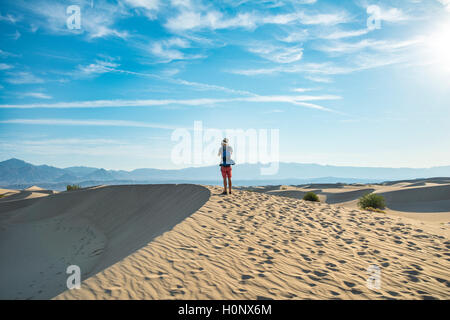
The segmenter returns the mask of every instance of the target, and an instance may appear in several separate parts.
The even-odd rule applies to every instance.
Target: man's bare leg
[[[224,189],[223,193],[227,193],[227,184],[226,177],[223,178]]]
[[[228,177],[229,192],[231,195],[232,187],[232,182],[230,177]]]

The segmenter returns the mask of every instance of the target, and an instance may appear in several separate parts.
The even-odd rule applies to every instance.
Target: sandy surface
[[[59,193],[56,191],[43,189],[39,187],[35,186],[33,186],[23,190],[18,190],[0,189],[0,195],[2,195],[2,197],[0,197],[0,202],[4,202],[16,200],[32,199],[34,198],[45,197],[52,194]]]
[[[221,188],[186,185],[116,186],[62,193],[44,198],[25,208],[15,210],[8,219],[0,221],[0,298],[14,299],[39,298],[72,299],[362,299],[450,299],[450,256],[449,225],[391,214],[364,212],[345,205],[359,194],[358,188],[381,190],[376,186],[329,187],[328,194],[321,194],[322,199],[333,199],[334,204],[306,202],[298,199],[302,188],[285,186],[258,188],[259,192],[236,190],[229,196],[219,195]],[[65,290],[66,279],[65,268],[70,264],[80,264],[83,282],[81,289]],[[381,270],[381,288],[372,290],[367,287],[368,268],[374,264]],[[332,195],[342,189],[352,194]],[[322,190],[321,186],[311,186],[308,190]],[[390,185],[385,188],[403,188]],[[336,204],[337,199],[346,200]]]
[[[2,197],[0,199],[6,199],[6,197],[16,194],[20,193],[20,191],[19,190],[5,189],[0,188],[0,194]]]
[[[446,224],[450,223],[450,178],[435,178],[413,181],[408,181],[390,182],[383,184],[361,185],[325,184],[320,184],[300,186],[277,186],[255,187],[243,187],[240,189],[251,191],[298,199],[302,199],[306,192],[311,191],[317,194],[321,202],[338,205],[351,209],[358,209],[357,203],[359,198],[366,193],[375,193],[383,195],[386,201],[387,207],[384,211],[391,216],[398,216],[438,224]]]
[[[32,187],[22,190],[0,189],[0,195],[3,195],[0,198],[0,222],[4,221],[8,219],[13,215],[17,213],[16,210],[24,208],[33,204],[41,198],[46,197],[53,194],[57,194],[59,191],[46,190],[36,186],[32,186]]]

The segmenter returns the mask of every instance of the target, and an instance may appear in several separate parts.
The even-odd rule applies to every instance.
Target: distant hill
[[[66,173],[62,175],[55,179],[55,181],[59,182],[76,181],[80,178],[70,173]]]
[[[165,170],[145,168],[130,171],[118,170],[107,170],[100,168],[84,167],[78,166],[63,169],[45,165],[37,166],[18,159],[13,158],[0,163],[0,186],[3,187],[36,185],[55,186],[59,189],[66,184],[78,183],[84,186],[105,183],[111,184],[138,183],[220,183],[221,177],[219,171],[219,166],[200,167],[175,170]],[[373,183],[387,181],[439,177],[450,177],[450,166],[446,166],[427,168],[391,168],[369,167],[333,166],[313,164],[280,163],[278,172],[274,175],[261,175],[260,168],[265,165],[255,164],[244,164],[233,167],[234,184],[240,185],[324,183]]]
[[[78,180],[90,180],[107,181],[111,181],[116,179],[114,172],[115,171],[108,171],[102,168],[103,169],[98,169],[82,177]]]
[[[85,176],[99,169],[91,167],[75,166],[73,166],[75,167],[70,167],[63,169],[66,171],[75,176],[80,177]]]
[[[0,184],[2,185],[14,183],[27,183],[34,182],[55,181],[59,177],[67,173],[62,169],[45,165],[36,166],[19,159],[13,158],[5,161],[0,162]]]

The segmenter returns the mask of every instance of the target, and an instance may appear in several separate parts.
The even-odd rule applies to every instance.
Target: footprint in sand
[[[262,296],[257,296],[257,298],[255,299],[260,300],[273,300],[273,298]]]
[[[356,284],[352,282],[344,281],[344,283],[347,287],[352,288],[356,285]]]
[[[407,276],[409,280],[416,283],[420,281],[419,278],[416,277],[412,275],[409,275]]]
[[[362,294],[362,291],[361,291],[357,289],[352,289],[351,292],[353,294],[358,295]]]
[[[427,295],[425,296],[420,297],[424,300],[437,300],[437,298]]]
[[[315,271],[313,272],[316,276],[320,277],[324,277],[327,276],[327,272],[326,271],[324,272]]]
[[[304,258],[303,259],[309,262],[310,262],[313,260],[307,256],[308,255],[302,254],[300,255]]]
[[[185,293],[185,291],[178,289],[172,289],[174,290],[170,290],[169,292],[171,296],[180,295],[178,294],[184,295]]]
[[[392,291],[388,291],[386,292],[392,296],[396,297],[399,296],[399,293]]]

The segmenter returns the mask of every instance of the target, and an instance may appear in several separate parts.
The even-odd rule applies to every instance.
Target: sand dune
[[[18,190],[4,189],[0,188],[0,194],[2,197],[1,196],[0,200],[3,200],[10,196],[21,192]]]
[[[364,212],[322,203],[312,203],[290,198],[245,191],[237,191],[231,196],[220,196],[220,187],[208,187],[211,191],[211,197],[199,210],[173,228],[123,260],[84,281],[80,290],[69,290],[59,295],[57,299],[330,299],[448,299],[450,292],[448,250],[450,246],[448,226],[433,227],[398,217],[390,217],[385,214]],[[370,290],[366,285],[368,267],[375,264],[381,269],[382,283],[380,290]]]
[[[31,199],[40,197],[44,197],[49,195],[57,193],[56,191],[43,189],[39,187],[35,186],[33,186],[23,190],[16,190],[0,189],[0,194],[4,195],[2,196],[4,197],[0,198],[0,203],[5,202],[18,200]]]
[[[29,199],[43,197],[45,197],[49,195],[50,193],[37,192],[27,191],[21,191],[18,193],[16,193],[0,199],[0,202],[4,202],[11,201]]]
[[[375,189],[371,188],[360,188],[362,189],[347,191],[343,191],[339,189],[339,191],[337,192],[331,192],[331,190],[326,190],[328,191],[323,193],[327,196],[325,202],[331,204],[335,204],[347,202],[352,201],[358,199],[365,194],[375,191]]]
[[[304,196],[308,191],[300,190],[270,190],[272,191],[267,191],[266,193],[271,195],[275,195],[288,197],[296,199],[302,199]],[[314,189],[309,191],[312,191],[310,192],[321,193],[321,190],[319,189]]]
[[[377,190],[377,193],[383,195],[388,203],[393,204],[401,203],[422,202],[427,202],[445,200],[450,200],[450,185],[441,185],[439,186],[413,187],[406,189],[397,190],[385,192],[382,190]]]
[[[54,194],[59,193],[52,190],[47,190],[34,186],[31,187],[23,190],[18,190],[0,189],[0,194],[4,196],[0,198],[0,222],[8,219],[12,215],[15,210],[29,206],[36,202],[40,198],[48,196]]]
[[[427,184],[433,183],[434,184],[450,184],[450,178],[448,177],[437,177],[433,178],[427,178],[411,180],[401,180],[385,182],[380,185],[389,186],[395,186],[393,185],[399,186],[403,185],[410,186],[422,184],[424,183]]]
[[[58,299],[433,299],[448,299],[450,295],[450,225],[433,224],[394,215],[361,211],[346,206],[307,202],[294,198],[277,195],[282,191],[291,192],[300,189],[295,186],[272,188],[257,188],[258,192],[235,190],[233,195],[221,196],[221,187],[208,187],[189,185],[140,185],[102,187],[62,193],[39,199],[33,205],[7,213],[10,218],[0,223],[0,298],[17,299],[53,298]],[[341,196],[343,200],[353,199],[359,188],[396,191],[399,186],[349,186],[337,187],[319,189],[331,193],[354,193]],[[81,289],[66,290],[66,269],[71,263],[81,266],[83,283]],[[368,269],[373,264],[381,270],[381,289],[367,288]],[[435,199],[436,193],[432,192],[425,199]]]
[[[23,190],[28,191],[49,191],[47,190],[46,190],[40,187],[36,186],[32,186]]]
[[[446,223],[450,222],[450,179],[446,178],[433,178],[416,180],[387,182],[382,184],[363,185],[325,184],[318,184],[302,186],[287,186],[283,188],[271,186],[266,188],[262,186],[255,190],[251,187],[241,189],[274,195],[288,197],[296,199],[301,199],[306,192],[311,191],[317,193],[321,201],[330,204],[340,205],[350,209],[357,209],[357,203],[359,198],[366,193],[374,192],[383,195],[386,200],[387,207],[385,211],[389,214],[396,215],[428,222],[442,223]]]
[[[8,219],[19,209],[24,208],[33,204],[39,200],[40,199],[38,196],[37,198],[27,199],[18,200],[10,201],[6,201],[0,202],[0,222],[4,221]]]
[[[201,186],[189,185],[137,185],[135,186],[112,186],[94,189],[65,192],[43,198],[29,206],[8,213],[9,219],[1,221],[0,246],[0,299],[48,299],[65,290],[66,267],[73,264],[80,266],[84,279],[119,261],[148,243],[155,237],[171,228],[201,207],[209,197],[209,190]]]

